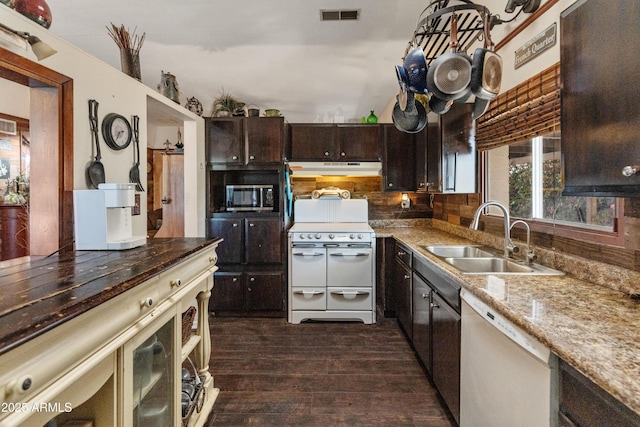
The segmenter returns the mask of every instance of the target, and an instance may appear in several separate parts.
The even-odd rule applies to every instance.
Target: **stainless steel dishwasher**
[[[497,426],[540,427],[557,425],[557,358],[544,345],[509,321],[468,291],[462,288],[461,359],[460,427],[493,427]]]

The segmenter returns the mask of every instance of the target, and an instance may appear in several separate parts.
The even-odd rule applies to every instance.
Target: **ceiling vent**
[[[13,135],[17,135],[17,122],[9,120],[4,119],[0,119],[0,133],[3,133]]]
[[[357,9],[354,10],[320,10],[320,17],[321,21],[348,21],[359,20],[360,11]]]

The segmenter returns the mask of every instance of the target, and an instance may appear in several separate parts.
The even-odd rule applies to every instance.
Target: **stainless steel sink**
[[[445,261],[464,272],[471,273],[485,273],[489,274],[500,273],[530,273],[534,270],[529,267],[503,258],[495,257],[489,258],[446,258]]]
[[[526,265],[518,262],[503,258],[495,257],[477,258],[459,258],[449,257],[444,259],[444,261],[458,269],[465,274],[512,274],[519,275],[564,275],[563,272],[546,267],[539,264]]]
[[[523,262],[521,262],[495,255],[491,250],[479,245],[432,245],[430,246],[423,246],[426,250],[439,257],[465,274],[536,275],[565,275],[563,272],[535,263],[528,265]]]
[[[478,246],[472,245],[442,245],[438,246],[425,246],[425,249],[430,252],[439,257],[446,258],[472,258],[495,257],[495,255],[482,249]]]

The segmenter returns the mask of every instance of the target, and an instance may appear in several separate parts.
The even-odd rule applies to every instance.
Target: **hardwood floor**
[[[206,426],[240,426],[245,425],[268,426],[418,426],[449,427],[453,426],[435,391],[394,319],[379,319],[375,325],[346,322],[319,322],[291,325],[281,318],[223,318],[211,317],[212,354],[210,368],[216,385],[221,391]]]

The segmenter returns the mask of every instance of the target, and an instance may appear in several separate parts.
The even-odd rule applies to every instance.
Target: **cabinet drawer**
[[[167,297],[195,279],[207,271],[213,273],[217,259],[217,255],[214,248],[203,252],[191,258],[187,261],[179,264],[160,275],[159,280],[159,285],[157,288],[161,298]]]
[[[411,267],[412,265],[412,254],[411,250],[410,250],[404,246],[396,242],[395,247],[395,256],[405,264],[406,266]]]
[[[327,310],[372,310],[373,304],[373,295],[372,288],[350,288],[346,289],[342,288],[327,288]]]
[[[323,287],[319,288],[294,288],[292,290],[291,301],[290,303],[293,310],[325,310],[327,307],[326,288]]]

